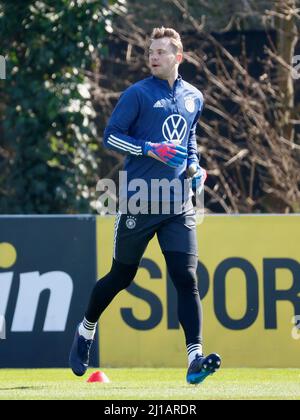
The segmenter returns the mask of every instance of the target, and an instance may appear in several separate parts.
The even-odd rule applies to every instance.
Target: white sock
[[[197,354],[201,356],[203,355],[203,349],[201,344],[191,344],[187,346],[188,358],[188,363],[189,367],[190,365],[195,358]]]
[[[79,335],[83,336],[86,340],[93,340],[96,332],[97,323],[91,323],[84,318],[83,322],[80,324],[79,329]]]

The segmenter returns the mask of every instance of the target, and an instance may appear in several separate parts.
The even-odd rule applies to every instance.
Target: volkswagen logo
[[[171,142],[179,144],[183,141],[186,135],[187,131],[187,121],[181,115],[177,114],[172,114],[174,115],[169,116],[165,121],[162,128],[162,132],[165,139],[169,142]]]

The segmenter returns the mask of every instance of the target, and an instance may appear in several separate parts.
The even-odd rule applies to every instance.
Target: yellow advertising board
[[[300,216],[207,216],[202,224],[198,226],[199,258],[198,279],[204,314],[204,348],[206,353],[217,352],[222,355],[225,367],[300,367],[300,331],[294,326],[300,322]],[[176,293],[171,281],[168,277],[165,262],[156,239],[152,239],[146,251],[136,278],[131,287],[117,296],[100,320],[100,365],[116,367],[146,366],[163,367],[185,367],[187,363],[184,335],[179,325],[176,312]],[[110,217],[104,218],[98,217],[97,225],[98,277],[103,277],[110,269],[112,257],[114,230],[114,218]]]

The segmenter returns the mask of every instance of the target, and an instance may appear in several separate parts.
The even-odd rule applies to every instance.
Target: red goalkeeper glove
[[[169,166],[175,168],[181,166],[187,158],[187,149],[180,145],[176,145],[172,143],[165,142],[161,143],[156,143],[146,142],[144,146],[144,155],[149,156],[156,159]]]

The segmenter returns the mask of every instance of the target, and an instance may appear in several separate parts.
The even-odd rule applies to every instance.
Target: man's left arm
[[[187,173],[188,177],[192,178],[192,187],[194,191],[200,191],[203,189],[205,181],[207,177],[207,173],[200,165],[200,158],[197,147],[196,131],[197,127],[198,121],[202,113],[203,107],[203,101],[201,107],[194,120],[190,133],[188,141],[188,154],[187,169]]]
[[[187,149],[188,149],[188,161],[187,165],[188,169],[192,164],[199,164],[199,159],[197,147],[196,132],[198,121],[202,112],[202,110],[200,110],[197,114],[195,118],[191,129],[190,132]]]

